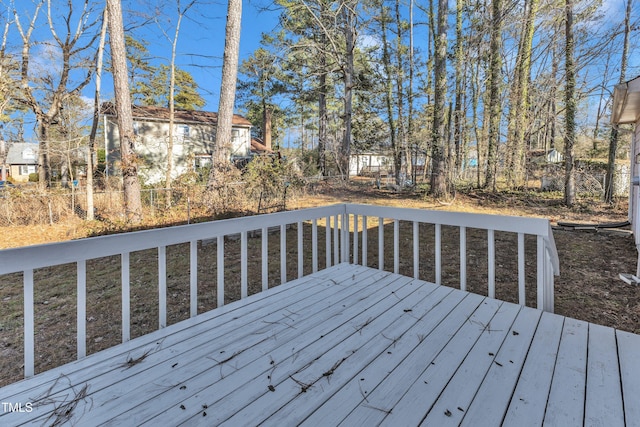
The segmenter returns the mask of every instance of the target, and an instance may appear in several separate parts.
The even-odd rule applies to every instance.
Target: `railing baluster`
[[[525,237],[524,233],[518,233],[518,279],[519,301],[519,305],[525,305],[526,294],[525,291]]]
[[[262,280],[262,290],[264,291],[268,289],[268,227],[263,227],[261,233],[261,248],[262,274],[261,272]]]
[[[341,234],[342,238],[341,253],[341,261],[348,263],[349,261],[350,239],[350,215],[346,213],[341,214]]]
[[[379,217],[378,222],[378,266],[379,270],[384,270],[384,219],[381,217]]]
[[[553,271],[552,262],[549,253],[545,246],[545,270],[546,274],[545,291],[545,304],[544,309],[549,312],[554,313],[554,275]]]
[[[326,250],[325,254],[326,260],[326,264],[325,268],[329,268],[331,265],[331,230],[331,217],[327,215],[326,220],[325,232],[326,236]]]
[[[367,267],[368,261],[368,222],[367,217],[366,215],[362,217],[363,228],[362,226],[362,265]]]
[[[224,245],[224,234],[217,237],[217,297],[217,306],[221,308],[224,304],[224,254],[225,250]]]
[[[190,244],[190,317],[195,317],[197,314],[197,303],[198,299],[197,282],[197,268],[198,264],[197,247],[197,241],[191,241]]]
[[[121,264],[122,308],[122,341],[126,342],[130,340],[130,253],[126,252],[121,254]]]
[[[394,272],[395,274],[399,274],[399,225],[399,220],[395,219],[394,222]]]
[[[435,278],[436,284],[441,285],[442,279],[442,267],[441,244],[441,224],[435,224],[435,229],[434,233],[435,241]]]
[[[491,298],[495,298],[495,233],[493,229],[487,230],[488,238],[488,296]]]
[[[417,221],[413,221],[413,256],[414,278],[419,280],[419,224]]]
[[[83,359],[86,355],[86,260],[81,260],[77,262],[77,341],[77,359]]]
[[[459,228],[460,238],[460,289],[466,292],[467,284],[467,269],[466,240],[466,227],[462,226]]]
[[[166,292],[167,294],[167,287],[166,258],[166,246],[160,246],[158,249],[158,275],[159,283],[158,287],[159,311],[159,328],[163,328],[167,325],[166,321],[167,305]]]
[[[286,233],[286,224],[282,224],[280,227],[280,251],[281,259],[280,257],[281,265],[281,284],[287,283],[287,273],[286,268],[287,262]]]
[[[334,226],[333,231],[334,237],[333,235],[334,242],[333,240],[334,246],[334,264],[336,265],[340,263],[339,238],[339,214],[336,214],[334,218]]]
[[[545,298],[545,254],[544,237],[539,235],[537,237],[537,308],[541,310],[545,310],[545,304],[544,306]]]
[[[318,235],[317,218],[312,219],[312,272],[315,273],[318,271]]]
[[[24,296],[23,300],[24,308],[24,366],[25,378],[32,377],[34,374],[34,365],[35,355],[34,336],[35,332],[34,327],[34,278],[33,269],[23,271],[23,286]]]
[[[248,273],[247,262],[248,264],[247,255],[247,231],[245,230],[241,232],[241,287],[241,299],[248,297]]]
[[[298,229],[297,228],[297,232],[298,264],[298,278],[302,278],[304,274],[303,267],[303,225],[302,221],[298,221],[297,225]]]
[[[359,258],[358,249],[359,244],[358,239],[358,231],[359,226],[358,222],[359,220],[358,215],[353,215],[354,219],[353,243],[353,264],[358,264],[358,256]]]

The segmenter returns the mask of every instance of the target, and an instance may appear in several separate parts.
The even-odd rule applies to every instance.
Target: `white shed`
[[[615,86],[614,91],[611,120],[612,124],[635,124],[631,143],[630,156],[631,161],[630,168],[631,183],[629,194],[629,218],[635,238],[636,246],[639,252],[639,260],[637,268],[636,277],[640,277],[640,211],[639,207],[640,195],[640,76],[629,81]]]

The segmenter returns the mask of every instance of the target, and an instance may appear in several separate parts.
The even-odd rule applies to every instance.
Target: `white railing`
[[[287,229],[292,224],[297,231],[297,277],[302,277],[305,271],[317,272],[319,268],[319,248],[318,227],[324,223],[324,268],[342,262],[369,265],[368,253],[370,220],[377,221],[378,245],[378,268],[385,269],[384,221],[393,221],[393,271],[398,273],[401,255],[399,223],[407,221],[413,223],[412,242],[413,277],[419,278],[420,266],[429,261],[421,258],[419,228],[420,223],[434,224],[435,230],[435,244],[433,265],[436,283],[440,285],[442,277],[442,226],[459,227],[460,289],[467,290],[467,228],[487,230],[488,282],[488,297],[494,297],[496,276],[495,255],[495,231],[518,233],[518,302],[525,305],[525,233],[537,237],[537,307],[547,311],[553,311],[553,276],[559,273],[558,257],[548,221],[541,219],[472,214],[348,204],[331,206],[135,232],[50,244],[10,249],[0,251],[0,276],[22,272],[24,299],[24,377],[34,376],[34,270],[47,267],[75,263],[77,275],[77,359],[86,357],[87,261],[119,254],[121,261],[121,325],[123,342],[130,340],[130,253],[157,248],[158,270],[158,326],[163,329],[167,324],[167,246],[189,243],[190,317],[198,315],[198,242],[216,242],[217,264],[216,290],[218,308],[224,304],[225,280],[225,237],[240,234],[240,298],[248,296],[248,267],[247,244],[251,232],[259,231],[261,240],[261,289],[266,290],[270,286],[268,274],[269,257],[268,238],[270,231],[280,229],[280,284],[293,278],[287,276]],[[311,266],[304,266],[304,255],[311,253]]]

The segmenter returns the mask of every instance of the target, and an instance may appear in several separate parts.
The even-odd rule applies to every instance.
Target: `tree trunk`
[[[320,58],[321,65],[320,68],[319,84],[318,105],[319,122],[318,127],[318,169],[323,177],[327,177],[326,160],[326,154],[327,132],[328,124],[326,99],[327,87],[326,81],[327,77],[326,68],[326,60],[325,55],[322,51]]]
[[[213,165],[211,169],[207,185],[209,190],[223,184],[224,173],[230,168],[230,161],[233,115],[238,68],[242,6],[242,0],[229,0],[228,5],[225,39],[225,44],[223,57],[222,76],[215,141],[215,147],[213,155]]]
[[[351,150],[352,122],[352,110],[354,63],[355,37],[355,13],[350,6],[344,5],[342,10],[343,18],[343,30],[345,38],[345,62],[343,67],[344,85],[344,131],[339,156],[339,164],[344,182],[349,180],[349,166]]]
[[[126,61],[126,53],[124,41],[124,33],[120,0],[107,0],[108,19],[115,97],[115,102],[120,140],[121,166],[123,177],[124,200],[126,217],[131,223],[139,223],[143,218],[140,192],[140,184],[138,180],[138,164],[135,152],[135,136],[133,128],[133,122]]]
[[[435,40],[435,72],[434,109],[432,137],[432,169],[430,183],[430,193],[435,197],[442,197],[447,195],[445,152],[446,135],[445,120],[445,107],[447,83],[446,66],[447,44],[447,24],[448,4],[447,0],[439,0],[438,7],[437,27],[438,34]]]
[[[387,34],[387,25],[388,17],[384,2],[380,2],[380,15],[382,50],[382,59],[385,76],[385,92],[384,96],[387,115],[387,120],[389,128],[389,134],[393,160],[394,176],[396,185],[400,185],[401,151],[399,145],[396,129],[396,122],[393,110],[393,84],[392,80],[395,73],[392,71]]]
[[[538,0],[529,0],[525,16],[516,64],[516,68],[511,93],[511,105],[508,123],[508,142],[507,182],[511,188],[524,184],[525,156],[525,130],[528,125],[527,119],[528,107],[528,93],[531,64],[531,54],[535,20],[537,14]]]
[[[605,179],[605,201],[608,203],[612,203],[615,192],[615,162],[619,137],[619,124],[613,124],[611,129],[609,149],[607,171]],[[632,0],[627,0],[627,4],[624,24],[625,24],[623,49],[621,61],[619,82],[624,84],[627,65],[628,61],[629,37],[631,30],[630,19]]]
[[[574,159],[575,127],[576,101],[575,96],[575,76],[574,53],[573,16],[573,0],[565,0],[565,8],[566,16],[565,27],[566,45],[565,50],[566,54],[565,59],[566,87],[565,85],[565,136],[564,140],[565,148],[565,180],[564,193],[565,204],[570,207],[574,206],[576,197]]]
[[[456,0],[456,24],[455,75],[455,105],[453,115],[454,125],[454,129],[453,133],[454,137],[455,153],[455,174],[459,174],[463,166],[462,162],[463,160],[462,156],[463,148],[462,144],[463,136],[463,119],[462,102],[464,87],[464,76],[463,72],[464,56],[463,35],[462,22],[463,18],[462,14],[465,6],[465,0]]]
[[[490,44],[490,53],[491,57],[490,61],[489,92],[489,123],[487,168],[486,173],[485,186],[490,187],[492,191],[496,192],[496,187],[498,160],[498,148],[500,140],[500,123],[501,117],[500,90],[502,77],[501,72],[502,63],[501,59],[502,51],[502,0],[493,0],[492,5],[492,20]]]
[[[103,20],[100,38],[97,55],[96,76],[94,99],[94,111],[89,140],[87,159],[87,178],[86,182],[87,208],[86,219],[90,221],[94,220],[94,163],[93,159],[95,151],[95,141],[100,115],[100,102],[101,80],[103,61],[104,48],[106,40],[106,35],[108,19],[107,9],[105,8],[103,14]]]

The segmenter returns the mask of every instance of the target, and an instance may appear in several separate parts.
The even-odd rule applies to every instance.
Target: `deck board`
[[[0,401],[38,404],[31,413],[0,411],[0,425],[50,424],[56,421],[55,409],[71,409],[69,423],[85,425],[333,425],[485,425],[637,425],[640,415],[640,336],[592,324],[370,268],[341,264],[220,308],[96,354],[0,389]],[[87,397],[75,399],[82,390]]]

